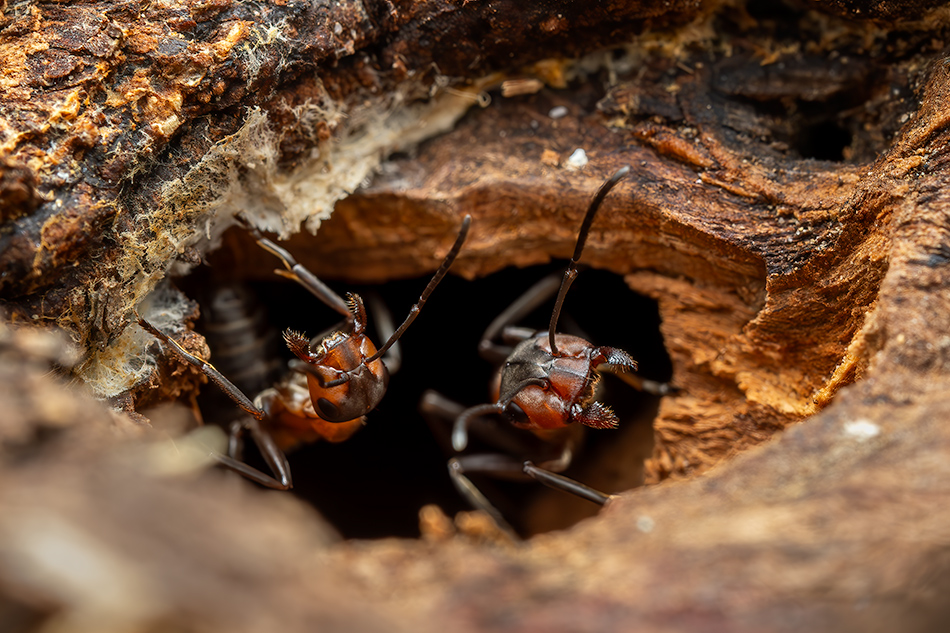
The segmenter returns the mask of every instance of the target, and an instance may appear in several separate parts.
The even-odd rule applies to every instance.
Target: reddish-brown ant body
[[[460,453],[467,448],[470,427],[477,427],[490,442],[504,446],[509,453],[537,455],[537,462],[503,453],[459,455],[449,460],[449,472],[457,488],[474,506],[487,512],[501,525],[510,529],[501,515],[465,474],[482,474],[515,479],[529,477],[551,487],[568,492],[602,505],[610,496],[557,473],[569,467],[578,440],[579,425],[600,429],[617,428],[618,419],[611,409],[594,398],[600,377],[598,370],[621,374],[638,366],[625,351],[612,347],[596,346],[581,337],[555,332],[566,293],[577,275],[577,266],[597,211],[610,190],[630,171],[625,166],[605,182],[594,196],[581,225],[573,255],[562,277],[550,276],[539,282],[493,321],[482,336],[478,351],[487,359],[501,364],[492,384],[492,402],[465,409],[431,391],[424,394],[421,409],[431,422],[436,418],[455,418],[451,439],[452,448]],[[538,307],[551,296],[559,288],[548,330],[540,332],[510,325]],[[482,417],[498,415],[514,426],[531,432],[531,436],[511,437]],[[627,381],[641,388],[660,394],[669,393],[669,386],[633,378]],[[503,345],[494,342],[500,335]]]
[[[264,486],[284,490],[292,487],[291,471],[283,450],[294,444],[322,439],[336,443],[347,439],[362,425],[364,416],[378,405],[387,390],[389,375],[384,358],[415,319],[431,294],[450,268],[465,241],[471,222],[470,216],[465,216],[456,241],[404,321],[378,350],[367,335],[367,315],[361,296],[351,293],[344,300],[294,259],[290,253],[251,228],[260,246],[280,259],[285,268],[274,271],[279,275],[295,281],[345,318],[346,326],[321,338],[315,347],[304,334],[290,330],[284,333],[285,342],[296,357],[289,365],[294,372],[274,387],[265,390],[253,401],[209,363],[191,354],[139,315],[138,323],[165,344],[185,362],[199,369],[221,388],[250,417],[232,425],[229,455],[213,455],[219,463]],[[237,457],[240,435],[246,428],[249,432],[274,476],[270,476],[240,461]]]

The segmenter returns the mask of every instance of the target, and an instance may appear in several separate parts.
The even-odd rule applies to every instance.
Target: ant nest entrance
[[[478,342],[489,323],[540,278],[563,271],[563,263],[520,269],[508,269],[470,282],[450,274],[440,283],[415,322],[400,340],[403,360],[379,406],[367,415],[365,427],[344,442],[302,444],[288,453],[294,483],[293,494],[313,505],[346,538],[419,537],[421,508],[434,504],[450,517],[472,509],[451,483],[446,463],[453,453],[447,440],[450,424],[428,420],[419,412],[423,394],[431,390],[466,407],[487,402],[494,366],[478,357]],[[267,267],[253,278],[225,278],[238,269],[226,264],[234,254],[230,246],[209,256],[211,267],[201,267],[178,283],[200,303],[203,316],[212,313],[214,304],[242,304],[233,314],[252,335],[243,343],[216,334],[221,328],[200,320],[195,328],[208,338],[212,360],[223,373],[245,372],[251,361],[244,355],[230,368],[226,348],[256,349],[258,370],[252,380],[274,380],[292,357],[278,337],[283,330],[292,329],[314,335],[338,323],[338,316],[299,285],[275,278],[266,280]],[[585,337],[595,345],[608,345],[625,350],[640,364],[639,377],[667,383],[673,370],[661,339],[657,303],[631,291],[621,276],[591,268],[582,271],[567,296],[558,331]],[[621,422],[619,430],[587,430],[566,475],[607,493],[621,492],[644,483],[644,463],[653,450],[653,423],[660,397],[637,391],[614,376],[604,374],[597,397],[615,410]],[[472,474],[471,479],[523,537],[567,527],[598,512],[599,506],[532,481],[514,482]],[[326,280],[336,293],[356,292],[368,302],[371,338],[379,344],[382,335],[375,331],[376,314],[381,304],[399,324],[426,284],[428,276],[379,284],[358,284],[340,280]],[[213,385],[204,386],[199,402],[205,420],[226,424],[240,413]],[[553,297],[517,324],[544,331],[550,319]],[[266,467],[252,442],[245,442],[245,461],[266,472]],[[467,453],[487,447],[475,438]],[[609,297],[609,310],[605,311],[603,297]],[[500,417],[496,424],[509,427]]]

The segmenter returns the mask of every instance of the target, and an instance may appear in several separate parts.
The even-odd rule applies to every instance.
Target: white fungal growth
[[[183,177],[169,182],[161,189],[161,203],[137,216],[142,229],[118,234],[125,255],[116,262],[117,271],[129,290],[127,303],[115,309],[128,313],[146,299],[165,274],[185,275],[190,264],[181,263],[177,256],[190,249],[204,254],[218,245],[223,232],[235,223],[234,216],[240,212],[261,230],[277,232],[282,240],[300,230],[301,224],[315,234],[323,220],[329,217],[337,201],[349,195],[371,176],[387,155],[413,146],[426,139],[451,129],[474,101],[442,90],[426,101],[419,101],[409,88],[347,109],[324,94],[293,109],[299,133],[314,140],[313,152],[289,172],[278,165],[280,134],[271,127],[266,111],[250,109],[240,130],[217,141]],[[93,350],[77,373],[99,397],[108,398],[127,390],[149,374],[155,364],[146,351],[153,339],[133,324],[102,349]],[[320,129],[332,131],[330,139],[320,140]],[[145,318],[156,318],[139,308]]]
[[[147,378],[155,368],[156,362],[146,351],[155,339],[136,324],[131,324],[118,337],[102,350],[94,349],[77,372],[98,397],[107,398],[118,394],[132,387],[140,380]],[[166,331],[179,327],[191,307],[186,297],[169,283],[159,285],[138,308],[141,314],[161,330]]]

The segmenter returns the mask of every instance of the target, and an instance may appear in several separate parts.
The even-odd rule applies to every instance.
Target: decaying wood
[[[173,257],[183,255],[215,199],[227,193],[226,164],[207,165],[209,174],[194,171],[216,146],[227,155],[226,139],[246,129],[249,108],[271,121],[267,131],[237,150],[252,161],[278,161],[289,170],[343,131],[363,106],[372,106],[364,117],[386,118],[388,112],[424,99],[447,84],[558,53],[577,54],[622,39],[656,16],[668,20],[695,13],[686,3],[633,3],[621,11],[593,10],[556,2],[524,7],[519,3],[440,10],[437,4],[368,2],[247,4],[230,2],[187,2],[142,6],[104,1],[65,4],[5,4],[0,50],[4,59],[2,145],[10,169],[26,168],[36,176],[35,187],[23,179],[11,186],[43,201],[7,224],[0,238],[1,287],[16,318],[54,320],[71,331],[82,346],[107,346],[126,327],[131,298],[138,303]],[[331,192],[329,205],[363,177],[348,185],[342,173],[340,191]],[[316,206],[303,213],[328,215],[329,209]],[[396,142],[378,148],[386,152],[399,148]],[[174,184],[184,178],[182,196]],[[265,146],[276,142],[281,154]]]
[[[385,164],[376,177],[340,204],[315,237],[298,233],[287,245],[320,276],[379,282],[434,270],[463,213],[474,215],[473,233],[453,271],[470,278],[568,256],[588,196],[615,167],[630,163],[634,172],[606,202],[584,254],[585,263],[623,275],[631,289],[656,299],[679,393],[661,401],[648,480],[704,474],[627,493],[592,521],[515,546],[483,544],[430,516],[429,540],[335,544],[321,520],[290,497],[262,494],[202,468],[201,454],[168,470],[142,457],[158,435],[46,376],[49,363],[72,364],[31,328],[1,333],[4,421],[0,446],[0,614],[22,630],[42,624],[62,630],[267,629],[468,630],[930,630],[945,619],[948,455],[950,289],[947,155],[950,70],[941,49],[948,21],[936,4],[827,1],[770,13],[757,6],[629,3],[620,13],[596,13],[564,3],[528,15],[520,5],[237,5],[5,5],[0,44],[5,56],[0,194],[0,288],[14,322],[58,322],[82,345],[83,372],[108,349],[128,364],[149,342],[122,339],[134,305],[174,306],[180,322],[193,315],[174,290],[148,294],[171,267],[196,260],[254,193],[253,220],[285,233],[321,209],[306,184],[319,177],[319,159],[359,137],[358,128],[402,100],[427,105],[447,86],[473,101],[484,91],[492,101],[440,136]],[[237,230],[214,257],[238,278],[254,278],[273,265]],[[198,378],[169,366],[117,403],[195,387]],[[502,97],[499,81],[528,76],[548,85],[536,94]],[[538,61],[557,54],[580,55],[623,40],[631,45],[579,61]],[[114,603],[87,588],[122,578]],[[200,352],[202,341],[179,325],[178,335]],[[568,160],[578,147],[586,151],[586,166]],[[291,209],[288,191],[306,201]]]
[[[674,383],[684,389],[678,397],[665,399],[656,424],[658,444],[648,470],[653,482],[675,473],[702,471],[733,452],[768,439],[774,432],[821,409],[843,385],[863,375],[875,350],[867,347],[865,323],[888,267],[892,212],[911,194],[904,183],[921,158],[941,148],[942,118],[924,122],[916,112],[911,82],[930,82],[931,98],[940,103],[943,67],[927,70],[912,58],[883,70],[876,48],[856,39],[850,52],[843,44],[823,54],[803,51],[776,70],[759,52],[735,50],[732,55],[709,63],[706,51],[674,58],[665,47],[640,60],[633,77],[619,80],[602,95],[593,84],[565,96],[547,93],[514,100],[501,99],[462,122],[455,130],[426,144],[412,159],[396,161],[371,185],[337,205],[337,215],[315,239],[299,234],[289,244],[317,274],[370,281],[420,274],[433,268],[453,229],[444,209],[473,214],[476,229],[454,271],[471,277],[569,255],[576,225],[590,194],[607,174],[623,164],[634,165],[634,173],[605,203],[584,258],[587,263],[625,275],[631,287],[659,301],[663,336],[674,362]],[[851,140],[836,162],[803,156],[813,135],[840,129]],[[227,267],[249,277],[268,270],[267,255],[256,255],[247,238],[233,234],[241,260],[223,258]],[[575,148],[586,148],[592,168],[571,171],[564,166]],[[569,108],[569,118],[552,120],[547,113],[560,106]],[[926,139],[926,147],[892,141],[896,138]],[[773,42],[773,46],[802,47],[798,42]],[[558,158],[545,165],[545,152]]]

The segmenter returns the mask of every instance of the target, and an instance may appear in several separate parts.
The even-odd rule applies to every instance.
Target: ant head
[[[369,365],[363,364],[350,373],[347,381],[331,387],[320,384],[320,380],[315,375],[308,373],[308,385],[314,408],[322,419],[332,423],[342,423],[358,419],[375,409],[385,394],[390,376],[380,360]]]
[[[385,395],[389,380],[389,374],[381,359],[369,360],[377,350],[368,337],[337,333],[324,340],[324,353],[318,357],[320,362],[292,361],[290,367],[305,374],[311,401],[316,412],[323,420],[334,423],[346,422],[359,418],[374,409]]]

